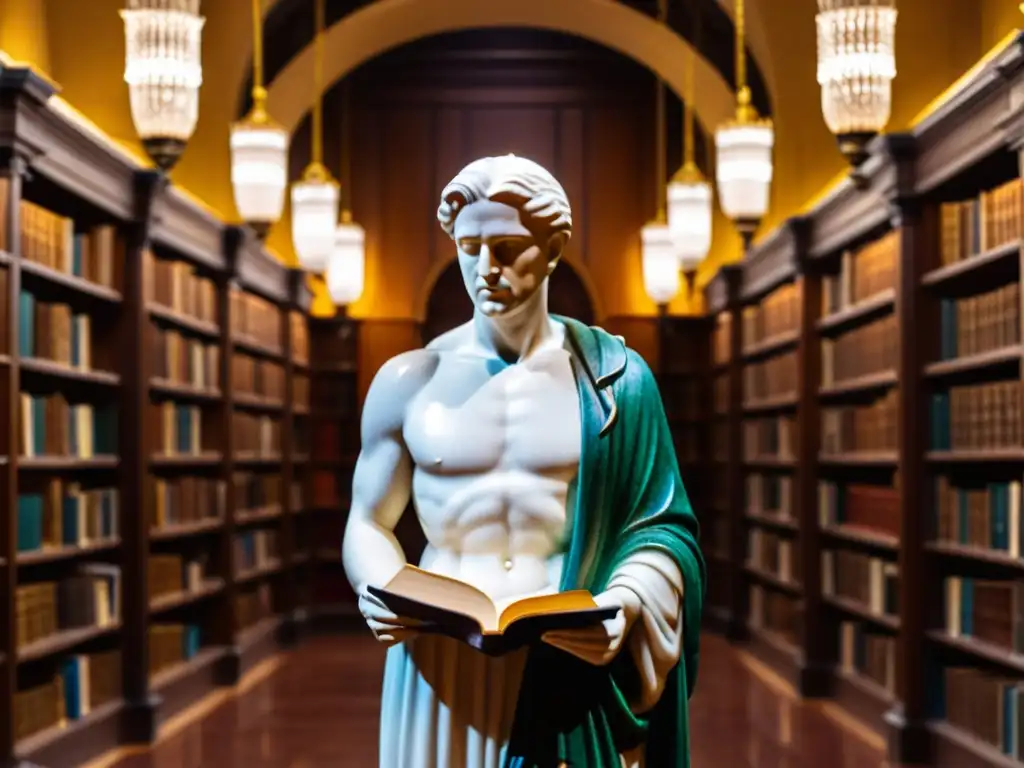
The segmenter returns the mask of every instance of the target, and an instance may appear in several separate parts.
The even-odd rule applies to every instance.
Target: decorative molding
[[[235,253],[234,262],[236,269],[235,278],[241,288],[278,304],[288,304],[290,297],[287,269],[282,263],[267,253],[262,243],[249,226],[229,226],[225,231],[225,252]]]
[[[804,217],[795,217],[788,220],[769,237],[749,252],[743,264],[743,273],[740,289],[740,298],[743,303],[756,302],[779,286],[796,279],[800,271],[801,255],[809,222]]]
[[[740,282],[742,278],[743,265],[739,262],[722,266],[705,288],[705,292],[708,314],[714,315],[728,308],[738,297]]]
[[[154,245],[170,249],[203,269],[224,272],[228,264],[223,249],[225,225],[211,214],[190,200],[172,185],[167,185],[161,194],[157,196],[154,204],[153,223],[149,239]]]

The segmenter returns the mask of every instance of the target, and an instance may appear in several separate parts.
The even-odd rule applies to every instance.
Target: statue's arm
[[[428,368],[429,354],[421,350],[394,357],[377,372],[364,401],[361,424],[361,449],[354,471],[350,511],[344,532],[342,559],[347,576],[357,594],[363,594],[367,585],[384,586],[406,563],[406,557],[394,532],[410,497],[412,465],[402,434],[407,405],[422,384]]]
[[[683,648],[683,602],[685,586],[681,571],[672,558],[655,548],[642,548],[627,558],[616,569],[609,583],[609,588],[622,588],[629,604],[624,609],[635,618],[623,649],[629,653],[639,677],[640,688],[636,697],[631,703],[632,709],[639,713],[649,710],[657,703],[663,691],[668,674],[679,661]]]

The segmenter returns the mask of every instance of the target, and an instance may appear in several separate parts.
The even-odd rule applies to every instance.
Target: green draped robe
[[[652,548],[668,556],[680,570],[684,582],[682,651],[680,661],[670,672],[662,694],[653,710],[634,716],[629,703],[639,688],[639,675],[628,653],[622,652],[607,666],[594,666],[545,643],[530,649],[518,697],[505,768],[554,768],[564,762],[572,768],[620,768],[620,754],[645,744],[645,768],[689,768],[688,701],[697,680],[700,618],[705,591],[705,563],[698,544],[699,528],[682,482],[673,443],[657,384],[646,362],[620,338],[566,317],[555,317],[566,326],[579,396],[582,427],[581,461],[560,589],[586,588],[596,595],[605,589],[617,567],[639,550]]]

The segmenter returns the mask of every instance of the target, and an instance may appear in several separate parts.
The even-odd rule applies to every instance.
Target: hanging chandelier
[[[821,88],[822,113],[829,130],[836,135],[840,151],[853,167],[859,166],[866,158],[866,144],[886,126],[891,113],[891,84],[896,75],[895,56],[895,32],[897,13],[894,0],[818,0],[817,29],[817,80]]]
[[[324,0],[316,0],[314,99],[311,121],[311,161],[303,173],[302,180],[293,184],[291,191],[291,217],[293,246],[301,268],[313,273],[323,273],[327,267],[329,255],[334,247],[339,204],[339,186],[322,162],[322,93]]]
[[[353,221],[350,207],[351,201],[351,104],[349,83],[342,83],[341,157],[341,174],[344,197],[341,219],[334,231],[333,247],[329,255],[324,278],[327,290],[334,304],[344,307],[356,301],[362,296],[365,280],[365,233],[362,227]]]
[[[720,204],[724,213],[733,221],[744,241],[744,250],[748,249],[754,234],[768,208],[773,170],[772,154],[774,142],[774,131],[771,119],[759,117],[753,105],[750,90],[746,82],[746,61],[744,35],[744,0],[736,0],[736,54],[737,106],[735,118],[716,130],[717,167],[716,180]]]
[[[347,210],[342,215],[342,220],[336,228],[334,244],[327,263],[325,279],[328,292],[335,305],[347,306],[360,298],[363,292],[365,279],[365,233],[362,227],[351,220],[351,216]]]
[[[683,164],[668,185],[667,190],[669,228],[673,236],[680,267],[686,275],[692,276],[709,251],[712,243],[712,193],[710,185],[704,178],[695,162],[694,118],[693,107],[695,96],[694,76],[695,64],[695,53],[692,47],[687,57],[686,92],[684,99],[684,131]],[[699,35],[694,45],[699,45]]]
[[[260,0],[252,0],[253,26],[254,34],[252,108],[246,117],[231,126],[230,146],[232,163],[231,174],[236,206],[242,219],[254,229],[264,239],[271,226],[279,220],[284,205],[287,182],[287,166],[289,139],[287,132],[271,119],[266,109],[267,92],[262,83],[262,20]]]
[[[665,100],[664,83],[658,78],[656,85],[656,133],[655,152],[657,213],[655,219],[644,226],[641,231],[641,251],[643,284],[647,294],[663,311],[668,303],[677,295],[680,289],[680,268],[676,240],[667,220],[665,204],[666,197],[665,182]],[[664,23],[667,13],[666,0],[660,0],[659,5],[659,21]]]
[[[146,153],[159,168],[168,172],[178,161],[194,131],[198,119],[199,89],[202,83],[201,37],[205,19],[199,15],[200,0],[128,0],[127,6],[120,11],[125,33],[125,67],[123,78],[128,87],[132,119]]]

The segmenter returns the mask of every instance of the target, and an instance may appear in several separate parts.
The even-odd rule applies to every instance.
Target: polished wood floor
[[[109,768],[376,768],[378,703],[383,655],[376,643],[368,637],[343,635],[314,637],[248,682],[238,695],[225,695],[203,714],[171,724],[155,747],[101,762]],[[880,768],[885,765],[878,740],[827,706],[798,702],[779,680],[716,636],[704,635],[699,689],[691,704],[693,740],[692,768]]]

